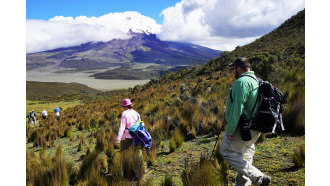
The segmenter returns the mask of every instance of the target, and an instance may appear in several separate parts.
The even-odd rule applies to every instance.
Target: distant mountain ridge
[[[191,66],[195,64],[201,64],[219,56],[222,51],[215,50],[200,46],[195,44],[164,41],[159,40],[156,35],[147,32],[137,33],[130,31],[132,37],[129,39],[116,39],[106,42],[90,42],[76,46],[55,49],[42,52],[27,54],[27,69],[30,70],[42,67],[60,67],[73,69],[76,71],[83,71],[99,69],[103,69],[108,70],[109,67],[117,67],[134,68],[134,65],[139,64],[154,64],[157,66],[153,66],[153,72],[156,74],[161,71],[168,70],[182,66]]]

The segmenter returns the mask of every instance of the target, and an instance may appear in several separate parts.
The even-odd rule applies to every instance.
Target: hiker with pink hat
[[[116,140],[116,145],[122,144],[121,145],[121,150],[125,150],[129,148],[132,144],[132,139],[133,137],[129,134],[129,130],[133,124],[134,125],[140,118],[140,114],[134,110],[133,109],[133,105],[130,99],[123,99],[122,102],[121,106],[125,109],[122,114],[121,117],[121,122]]]

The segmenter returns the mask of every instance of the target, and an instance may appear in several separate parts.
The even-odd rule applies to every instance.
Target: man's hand
[[[226,135],[228,139],[232,141],[233,139],[233,137],[228,135]]]

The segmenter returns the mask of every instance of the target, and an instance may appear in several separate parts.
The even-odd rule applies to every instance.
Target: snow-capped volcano
[[[115,39],[129,39],[133,35],[128,34],[130,30],[135,33],[154,34],[160,33],[161,29],[161,25],[157,24],[155,20],[149,17],[143,15],[137,12],[129,11],[128,12],[118,13],[111,13],[98,17],[91,17],[81,16],[73,18],[74,17],[69,17],[57,16],[47,21],[43,20],[27,20],[27,53],[37,52],[54,49],[62,47],[67,47],[74,46],[89,42],[106,42]]]

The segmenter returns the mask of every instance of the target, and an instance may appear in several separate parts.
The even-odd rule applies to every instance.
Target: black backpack
[[[253,119],[250,114],[251,124],[250,128],[264,133],[269,133],[267,132],[275,133],[275,131],[285,131],[283,124],[282,118],[282,114],[281,114],[284,110],[283,104],[284,102],[284,97],[281,91],[277,88],[267,81],[264,81],[252,75],[246,74],[239,77],[247,76],[256,80],[259,84],[258,97],[254,106],[252,110],[252,113],[255,107],[257,108],[256,115]]]

